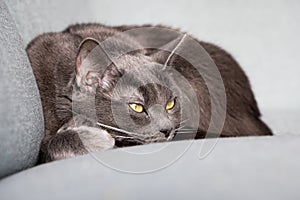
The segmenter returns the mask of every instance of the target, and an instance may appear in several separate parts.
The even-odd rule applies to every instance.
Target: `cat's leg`
[[[115,141],[106,131],[98,128],[85,126],[81,126],[77,127],[73,127],[69,129],[60,130],[54,135],[49,136],[44,139],[41,146],[40,155],[40,163],[47,162],[68,158],[74,157],[78,155],[82,155],[91,152],[100,151],[110,149],[114,147]]]

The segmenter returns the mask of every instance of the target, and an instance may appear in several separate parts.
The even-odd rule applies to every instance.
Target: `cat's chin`
[[[168,137],[162,136],[161,134],[157,134],[157,136],[153,136],[146,139],[142,141],[142,140],[137,141],[137,140],[130,139],[122,140],[116,140],[115,142],[115,146],[119,147],[123,147],[139,145],[148,144],[153,143],[166,142],[170,141],[175,137],[176,133],[175,131],[172,131]]]

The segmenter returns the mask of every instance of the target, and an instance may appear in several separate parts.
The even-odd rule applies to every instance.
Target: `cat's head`
[[[163,64],[159,63],[153,55],[145,55],[144,52],[138,52],[126,54],[114,59],[111,63],[103,67],[103,52],[96,41],[92,39],[86,39],[80,46],[76,61],[76,84],[82,93],[95,95],[95,107],[97,119],[101,126],[110,133],[115,136],[117,142],[121,141],[122,145],[134,143],[147,143],[171,140],[174,136],[176,130],[180,125],[183,120],[181,110],[181,93],[172,76],[171,72],[164,68]]]

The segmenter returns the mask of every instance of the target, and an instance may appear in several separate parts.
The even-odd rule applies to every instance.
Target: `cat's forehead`
[[[148,104],[165,103],[165,102],[170,100],[170,99],[175,97],[175,92],[173,91],[169,88],[165,86],[155,83],[149,83],[138,88],[133,95],[135,96],[138,95],[144,102]]]
[[[174,97],[177,96],[177,92],[171,87],[169,82],[164,79],[160,79],[158,75],[153,70],[149,70],[149,71],[141,73],[136,74],[128,73],[127,76],[123,81],[121,79],[121,85],[119,92],[122,96],[124,96],[128,99],[134,101],[139,101],[148,104],[164,103]]]
[[[127,54],[123,55],[114,60],[114,64],[115,64],[120,68],[126,71],[135,70],[139,69],[139,66],[149,65],[153,64],[153,61],[151,57],[143,55],[144,54]]]
[[[123,73],[122,77],[119,79],[114,93],[116,97],[120,96],[128,98],[136,99],[140,101],[146,102],[151,101],[166,101],[164,100],[170,98],[175,95],[173,89],[174,84],[170,75],[167,70],[163,70],[164,66],[163,65],[152,60],[152,58],[144,55],[124,55],[117,60],[116,64],[119,69],[122,69]]]

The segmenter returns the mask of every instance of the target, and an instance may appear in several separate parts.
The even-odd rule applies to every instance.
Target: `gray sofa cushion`
[[[37,159],[40,143],[43,133],[43,120],[42,111],[37,88],[33,74],[24,50],[24,46],[4,1],[0,0],[0,66],[0,178],[34,165]]]
[[[271,136],[265,137],[221,138],[208,156],[202,159],[198,159],[200,148],[203,141],[214,145],[215,139],[193,141],[192,145],[189,141],[181,141],[168,143],[155,144],[119,149],[82,156],[71,159],[54,162],[29,169],[4,179],[0,183],[0,199],[4,200],[25,199],[35,200],[60,199],[157,199],[270,199],[300,199],[299,187],[300,183],[300,162],[298,158],[300,153],[300,136]],[[148,173],[137,174],[132,172],[148,172]],[[177,151],[185,149],[188,147],[186,151]]]

